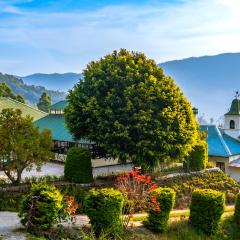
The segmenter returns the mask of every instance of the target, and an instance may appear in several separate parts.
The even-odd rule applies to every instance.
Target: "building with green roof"
[[[92,145],[89,141],[85,140],[81,140],[76,142],[71,134],[67,128],[66,123],[65,125],[64,110],[68,103],[66,100],[64,100],[54,104],[49,107],[49,114],[41,118],[34,122],[34,123],[38,128],[41,132],[45,129],[49,129],[51,131],[54,145],[54,149],[52,150],[56,153],[61,154],[66,154],[68,149],[73,146],[77,144],[91,149]]]
[[[12,100],[14,99],[4,97],[0,97],[0,111],[7,108],[13,109],[17,109],[21,110],[23,116],[27,116],[28,115],[32,117],[35,122],[37,120],[48,115],[47,113],[40,110],[38,110],[38,109],[23,103],[16,101],[18,100]]]

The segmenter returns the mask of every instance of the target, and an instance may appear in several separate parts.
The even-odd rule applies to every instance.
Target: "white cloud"
[[[130,5],[120,6],[109,6],[99,9],[85,12],[81,11],[53,13],[33,12],[25,12],[17,17],[0,21],[0,46],[6,44],[21,48],[32,53],[26,53],[20,50],[15,53],[15,60],[25,60],[18,66],[14,66],[13,73],[48,72],[80,71],[90,60],[95,59],[115,49],[125,48],[144,52],[158,62],[179,58],[224,52],[236,52],[240,50],[240,0],[186,0],[179,4],[169,5],[156,3],[143,6],[134,6]],[[8,60],[7,52],[5,48],[5,56]]]

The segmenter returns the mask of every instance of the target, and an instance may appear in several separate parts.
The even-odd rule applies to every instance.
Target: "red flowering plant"
[[[133,168],[132,172],[125,172],[123,176],[117,176],[115,186],[122,192],[125,198],[124,212],[125,214],[123,220],[123,224],[125,228],[129,225],[130,221],[133,221],[133,214],[137,212],[141,212],[147,209],[151,209],[156,211],[160,211],[160,207],[158,202],[157,202],[155,194],[152,192],[157,188],[157,184],[151,180],[151,177],[140,173],[138,168]]]
[[[75,214],[78,208],[78,204],[75,201],[73,196],[65,196],[63,200],[63,206],[62,213],[60,215],[61,217],[60,222],[64,221],[70,224],[74,224],[76,221],[76,219]]]

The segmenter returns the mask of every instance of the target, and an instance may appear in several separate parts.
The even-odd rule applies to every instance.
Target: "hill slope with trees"
[[[78,73],[74,73],[68,72],[70,73],[62,73],[64,74],[56,73],[48,74],[40,73],[36,73],[28,76],[22,77],[21,77],[27,85],[40,85],[46,87],[47,89],[60,91],[67,92],[81,79],[82,75]]]
[[[57,102],[57,101],[65,99],[66,95],[66,93],[57,91],[47,90],[45,87],[41,86],[28,85],[24,83],[22,79],[18,79],[18,78],[12,75],[0,73],[0,83],[4,82],[12,89],[15,94],[23,96],[26,101],[26,103],[34,105],[37,103],[43,92],[46,92],[51,98],[53,102]]]

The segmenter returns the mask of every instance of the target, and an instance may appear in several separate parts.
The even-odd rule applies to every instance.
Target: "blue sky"
[[[184,58],[192,56],[212,55],[224,52],[240,52],[240,0],[127,0],[49,0],[0,0],[0,71],[22,76],[37,72],[49,73],[54,72],[81,72],[88,62],[111,52],[115,49],[125,48],[129,50],[141,51],[158,62]]]

